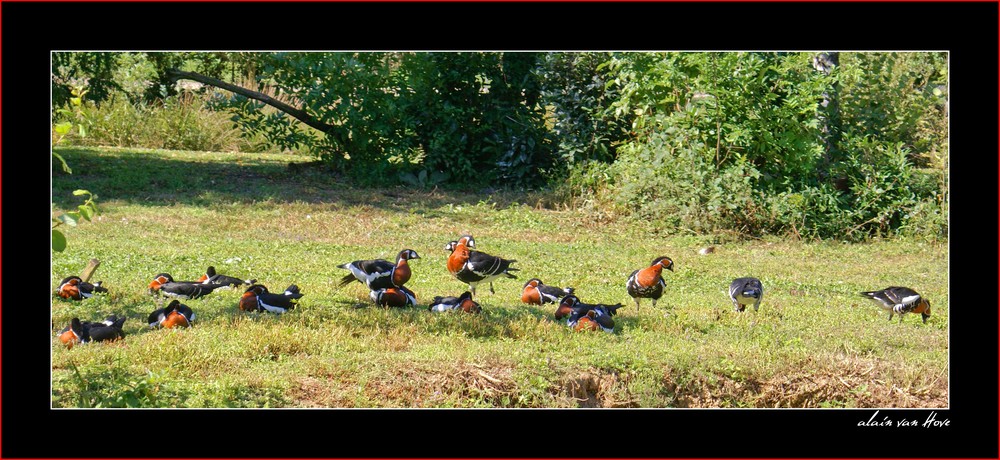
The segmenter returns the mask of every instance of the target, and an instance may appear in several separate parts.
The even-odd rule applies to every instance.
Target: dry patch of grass
[[[899,408],[931,408],[948,406],[948,389],[946,378],[932,376],[921,385],[894,383],[891,370],[892,364],[871,359],[843,358],[813,369],[778,373],[767,379],[746,378],[738,379],[718,374],[702,375],[680,384],[669,374],[664,376],[664,387],[673,394],[677,407],[703,408],[744,407],[769,408],[853,408],[876,407]]]
[[[566,375],[559,382],[558,395],[560,399],[565,398],[572,402],[568,407],[598,408],[604,407],[617,408],[639,407],[638,401],[629,398],[628,385],[628,375],[615,372],[606,372],[589,370]]]

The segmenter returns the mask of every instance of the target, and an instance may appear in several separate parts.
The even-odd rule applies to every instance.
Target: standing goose
[[[403,286],[411,277],[412,273],[407,260],[420,259],[419,255],[413,249],[404,249],[398,253],[395,264],[383,259],[359,260],[337,266],[340,268],[349,270],[351,273],[343,277],[338,284],[338,288],[346,286],[355,280],[364,284],[372,291],[386,288]]]
[[[763,288],[760,280],[753,277],[742,277],[734,280],[729,287],[729,294],[735,311],[740,312],[745,311],[746,306],[752,304],[755,312],[757,312],[763,296]]]
[[[907,287],[892,286],[882,290],[863,292],[860,294],[879,303],[882,308],[888,311],[890,321],[895,313],[900,315],[900,323],[902,323],[903,317],[907,312],[920,313],[924,324],[931,315],[931,306],[929,301],[914,290]]]
[[[471,294],[475,296],[477,285],[487,281],[490,285],[490,292],[495,294],[492,280],[502,277],[516,279],[517,277],[510,272],[519,270],[510,266],[517,260],[509,260],[471,249],[474,245],[474,241],[471,236],[466,235],[453,244],[449,243],[445,248],[453,248],[452,252],[448,259],[447,264],[450,273],[457,279],[468,284]]]
[[[652,299],[652,304],[655,308],[658,299],[662,296],[665,285],[665,281],[662,277],[662,269],[673,271],[673,261],[668,257],[663,256],[654,259],[648,267],[633,271],[627,280],[626,285],[628,294],[632,297],[636,304],[638,314],[639,308],[640,298],[648,298]]]

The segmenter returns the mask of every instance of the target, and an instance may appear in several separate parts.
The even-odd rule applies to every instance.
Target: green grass
[[[73,176],[53,170],[53,201],[60,209],[75,206],[72,190],[83,187],[97,194],[101,216],[66,231],[70,246],[52,257],[52,283],[81,272],[91,257],[102,262],[93,280],[103,280],[111,294],[75,303],[52,298],[52,406],[59,407],[948,407],[948,298],[947,245],[900,241],[859,244],[794,242],[772,236],[761,241],[722,243],[712,255],[697,254],[713,237],[649,234],[640,222],[599,222],[583,212],[562,208],[542,194],[476,194],[434,190],[356,189],[333,175],[308,168],[290,172],[286,164],[308,159],[282,155],[100,149],[59,149],[74,170]],[[185,330],[148,330],[144,319],[158,304],[144,291],[154,274],[167,271],[179,279],[197,278],[211,264],[222,274],[256,279],[276,291],[297,283],[305,295],[296,310],[284,315],[243,315],[236,309],[240,290],[218,291],[202,299],[183,301],[197,312],[196,327]],[[519,279],[495,281],[496,295],[479,286],[483,315],[430,314],[425,305],[435,295],[457,295],[467,288],[447,273],[445,243],[464,233],[474,234],[479,250],[517,260]],[[385,310],[373,306],[359,283],[337,290],[336,281],[347,272],[336,266],[357,259],[392,258],[404,247],[419,252],[409,284],[423,308]],[[520,304],[521,285],[532,276],[558,286],[573,286],[584,303],[625,303],[612,334],[577,334],[552,319],[553,308]],[[911,314],[901,324],[857,293],[892,285],[912,286],[932,301],[933,315],[926,325]],[[96,321],[111,313],[128,315],[125,341],[64,348],[55,336],[73,317]],[[638,314],[623,285],[628,274],[661,254],[673,258],[676,272],[665,272],[666,292],[655,309],[645,299]],[[759,312],[733,313],[726,291],[732,278],[750,275],[762,278],[766,294]]]

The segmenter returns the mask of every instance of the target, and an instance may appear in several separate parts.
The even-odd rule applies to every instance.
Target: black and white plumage
[[[79,320],[79,318],[73,318],[69,327],[62,330],[60,336],[61,340],[69,347],[74,343],[88,343],[92,341],[109,341],[124,338],[123,325],[127,318],[123,316],[118,318],[116,315],[110,315],[105,321],[99,322],[84,322]]]
[[[495,293],[493,285],[493,280],[502,277],[514,279],[518,278],[510,272],[519,270],[510,266],[510,265],[517,261],[512,259],[509,260],[494,256],[478,251],[470,251],[469,259],[466,263],[463,269],[456,274],[456,278],[469,284],[471,292],[475,294],[476,286],[480,283],[488,282],[490,285],[490,292]]]
[[[759,279],[752,277],[742,277],[734,280],[729,287],[729,294],[730,298],[733,303],[735,311],[740,312],[744,311],[747,305],[753,305],[754,311],[758,311],[763,295],[763,286]]]
[[[567,295],[561,300],[554,316],[556,320],[561,320],[566,317],[568,327],[575,328],[580,320],[587,317],[591,320],[596,322],[599,327],[606,332],[613,332],[614,328],[614,322],[611,317],[616,315],[618,310],[624,306],[620,303],[612,305],[604,304],[588,304],[581,302],[577,296],[573,295]]]
[[[472,300],[472,295],[470,291],[466,291],[458,297],[448,296],[436,296],[428,307],[428,311],[435,312],[442,312],[460,310],[469,313],[481,313],[481,307],[478,303]]]
[[[519,270],[510,266],[517,260],[511,259],[506,259],[471,249],[474,245],[474,241],[471,236],[465,235],[457,242],[450,242],[445,248],[452,248],[452,253],[449,257],[447,263],[448,270],[455,278],[468,284],[471,294],[475,297],[477,284],[486,282],[490,283],[490,292],[495,293],[492,281],[501,277],[517,279],[511,272]]]
[[[411,278],[411,271],[407,261],[420,258],[416,251],[409,249],[404,249],[398,253],[395,264],[383,259],[359,260],[337,266],[340,268],[350,270],[350,274],[344,276],[338,283],[338,288],[346,286],[355,280],[364,284],[372,291],[392,287],[401,287]]]
[[[279,314],[284,313],[296,307],[296,301],[305,295],[300,292],[298,285],[291,284],[283,293],[271,293],[264,285],[256,284],[246,290],[240,302],[240,309],[246,311],[254,311],[254,305],[257,311],[266,311]]]
[[[216,284],[230,287],[249,286],[256,283],[255,279],[246,280],[217,273],[214,266],[209,266],[206,271],[206,273],[199,278],[198,282],[204,284]]]
[[[186,326],[193,324],[195,317],[194,311],[188,306],[180,303],[177,299],[173,299],[166,307],[155,310],[148,316],[147,321],[150,328],[156,328],[161,326],[172,327],[176,324],[180,324]],[[181,315],[183,319],[174,318],[175,315]]]
[[[634,299],[638,313],[639,308],[639,298],[648,298],[652,300],[653,307],[655,307],[658,300],[662,296],[665,285],[665,281],[661,275],[664,268],[673,272],[674,262],[668,257],[663,256],[655,258],[648,267],[636,270],[631,273],[626,282],[627,293]]]
[[[149,285],[150,293],[157,294],[180,299],[196,299],[209,294],[215,290],[227,286],[219,284],[206,284],[195,282],[176,282],[168,273],[159,273]]]
[[[889,320],[891,320],[894,314],[900,314],[900,324],[905,314],[912,312],[921,314],[923,322],[926,323],[931,314],[931,308],[930,301],[923,297],[915,291],[907,287],[893,286],[882,290],[863,292],[860,294],[877,302],[881,307],[889,312]]]
[[[94,341],[107,341],[116,340],[124,337],[123,325],[127,319],[125,316],[119,317],[111,316],[104,322],[91,325],[86,334]]]
[[[447,243],[444,249],[449,252],[453,252],[460,243],[466,246],[471,249],[475,249],[475,242],[474,238],[470,235],[462,235],[459,240],[455,241],[451,241]]]
[[[542,305],[546,303],[557,303],[565,296],[573,294],[574,288],[570,287],[564,288],[546,285],[539,278],[532,278],[526,282],[522,290],[521,299],[523,303],[538,305]]]
[[[405,287],[401,286],[380,289],[371,291],[369,295],[371,300],[377,305],[384,307],[390,307],[401,308],[413,306],[417,304],[416,296],[414,292]]]
[[[62,280],[56,292],[58,296],[65,299],[80,300],[92,297],[96,293],[108,293],[107,289],[101,286],[102,282],[97,282],[92,284],[84,281],[79,276],[71,276]]]
[[[88,328],[93,327],[106,327],[113,326],[120,318],[117,317],[117,315],[110,315],[103,321],[94,322],[88,321],[81,321],[79,326]],[[61,330],[60,333],[64,333],[68,331],[72,330],[73,324],[71,321],[71,325]],[[78,331],[81,328],[77,328]]]

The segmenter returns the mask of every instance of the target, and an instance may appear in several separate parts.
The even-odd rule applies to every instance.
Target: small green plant
[[[424,169],[416,173],[412,172],[404,172],[399,174],[400,181],[404,183],[415,187],[424,188],[440,184],[448,180],[450,176],[448,173],[439,171],[431,171]]]
[[[70,101],[72,110],[63,108],[55,111],[66,118],[53,127],[52,147],[51,154],[61,162],[63,171],[72,175],[72,170],[61,155],[54,151],[54,147],[61,142],[73,129],[75,122],[80,138],[86,137],[87,132],[86,127],[90,122],[82,110],[83,102],[83,97],[87,92],[87,79],[71,81],[71,96]],[[92,217],[98,214],[94,195],[86,190],[79,189],[72,192],[76,196],[88,195],[86,201],[77,207],[77,211],[63,212],[57,211],[53,202],[52,207],[52,249],[58,252],[65,250],[67,243],[65,235],[56,228],[62,225],[75,226],[81,218],[90,221]]]
[[[73,374],[71,380],[76,385],[76,407],[97,408],[109,407],[114,408],[135,407],[163,407],[168,401],[161,395],[164,391],[162,377],[148,370],[145,375],[130,375],[117,368],[102,372],[91,372],[84,376],[79,367],[72,360],[68,362]]]
[[[67,246],[67,241],[65,236],[57,227],[64,225],[75,227],[81,219],[89,221],[99,213],[95,200],[96,196],[87,190],[80,189],[73,191],[73,195],[78,196],[86,195],[87,197],[83,204],[78,205],[76,211],[57,211],[53,202],[52,207],[52,249],[59,252],[64,251]]]
[[[87,79],[73,79],[69,84],[72,97],[69,99],[70,103],[70,108],[60,108],[55,111],[61,120],[54,124],[52,131],[52,146],[54,147],[62,142],[73,131],[74,123],[81,138],[86,137],[87,133],[87,126],[90,125],[90,121],[83,109],[83,98],[87,93]],[[64,172],[72,174],[72,170],[68,165],[61,155],[52,150],[52,155],[60,161]]]
[[[273,152],[280,152],[281,148],[264,145],[261,138],[252,136],[241,137],[240,131],[234,128],[229,113],[210,110],[206,105],[206,100],[212,96],[193,90],[182,89],[178,94],[150,103],[140,100],[132,101],[123,93],[113,93],[110,98],[99,105],[88,104],[83,110],[88,118],[93,120],[86,139],[72,139],[77,145],[159,148],[199,151],[248,151],[259,152],[269,148]]]

